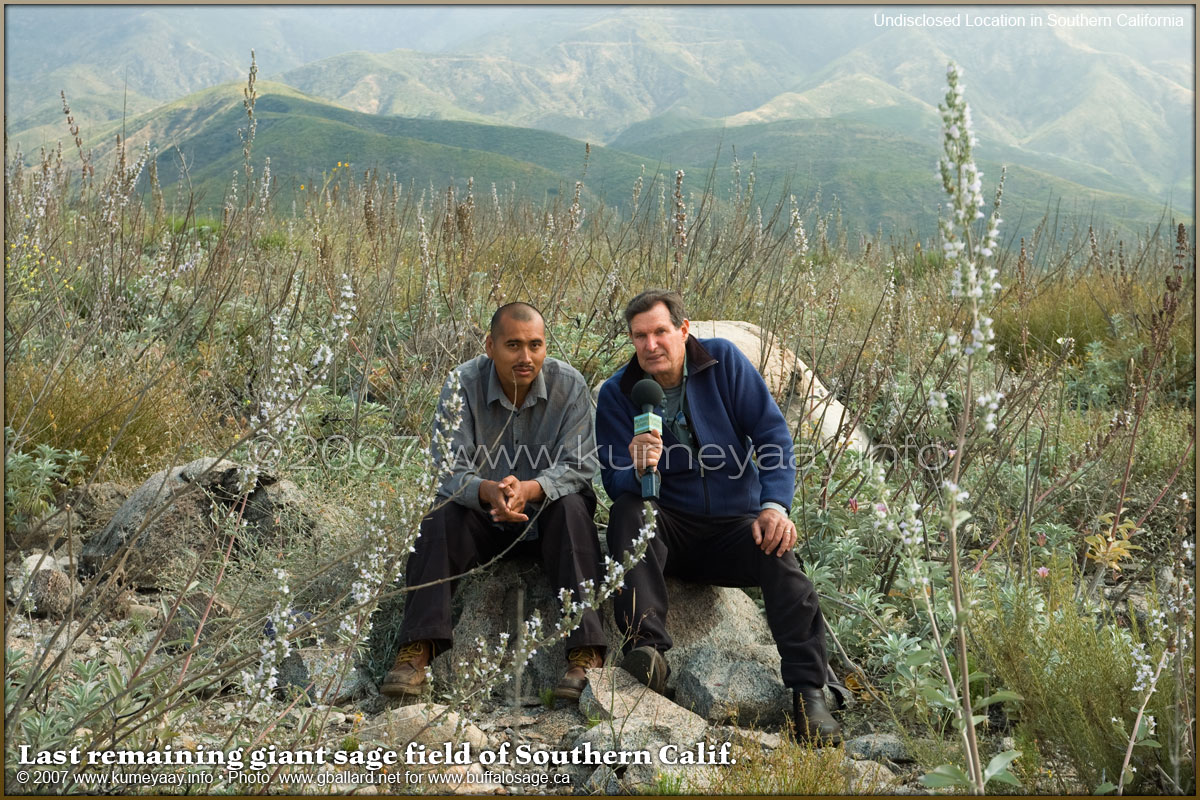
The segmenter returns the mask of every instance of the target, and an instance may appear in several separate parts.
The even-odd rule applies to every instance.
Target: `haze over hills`
[[[109,135],[102,122],[125,117],[131,140],[149,136],[160,150],[195,148],[194,168],[226,179],[240,157],[235,120],[225,127],[209,96],[185,94],[228,81],[244,82],[251,47],[256,49],[260,76],[281,83],[269,93],[287,103],[259,131],[276,175],[350,155],[318,152],[318,143],[361,146],[353,162],[390,169],[406,163],[413,179],[441,182],[486,168],[506,182],[526,182],[535,195],[581,177],[583,140],[594,145],[587,189],[616,203],[643,165],[705,170],[735,148],[744,163],[757,153],[760,180],[838,196],[848,218],[869,231],[882,222],[929,231],[928,202],[937,203],[933,171],[946,62],[961,63],[980,141],[978,156],[991,177],[1008,163],[1010,198],[1042,206],[1050,196],[1126,223],[1156,219],[1166,205],[1191,215],[1194,180],[1192,8],[1157,9],[1185,19],[1186,28],[1080,27],[935,28],[879,24],[878,14],[919,13],[921,8],[626,7],[530,8],[95,8],[71,17],[58,9],[8,9],[6,16],[6,105],[8,134],[28,151],[66,135],[57,90],[61,83],[86,133]],[[266,143],[284,127],[305,131],[306,141]],[[988,7],[1029,20],[1046,9]],[[543,158],[543,152],[574,154],[570,160]],[[225,96],[240,109],[237,84]]]
[[[285,207],[304,185],[319,185],[339,162],[352,167],[356,178],[373,169],[396,178],[405,190],[436,196],[451,182],[462,190],[473,177],[477,197],[484,197],[494,185],[501,194],[540,199],[571,194],[575,180],[584,180],[584,202],[627,208],[635,180],[644,175],[644,198],[658,198],[652,179],[669,184],[677,167],[686,170],[685,191],[693,202],[708,183],[719,196],[728,196],[734,150],[740,154],[743,182],[755,170],[758,198],[768,208],[791,194],[806,199],[821,196],[819,214],[837,210],[859,230],[931,235],[936,224],[940,193],[928,167],[937,159],[936,137],[917,142],[873,124],[846,119],[787,120],[733,128],[686,131],[631,143],[629,152],[584,143],[552,132],[470,122],[374,115],[353,111],[273,82],[257,83],[255,164],[270,162],[271,174],[277,177],[276,206]],[[239,84],[229,84],[197,93],[103,129],[88,143],[101,161],[111,154],[118,129],[125,128],[127,146],[136,153],[148,143],[156,143],[157,173],[164,187],[186,185],[203,213],[219,210],[232,176],[243,167],[239,131],[246,125]],[[1009,168],[1007,235],[1028,235],[1046,209],[1065,200],[1062,221],[1067,227],[1098,220],[1129,229],[1158,218],[1162,208],[1152,200],[1122,194],[1119,183],[1080,169],[1077,182],[1055,176],[1054,169],[1070,173],[1069,165],[1050,163],[1046,171],[1020,165]],[[994,178],[1001,168],[994,159],[981,159],[981,169]]]
[[[62,121],[60,90],[65,89],[75,115],[96,124],[143,111],[195,91],[246,78],[253,48],[265,76],[353,49],[382,52],[404,47],[433,51],[462,42],[509,19],[515,11],[509,8],[253,6],[9,6],[5,7],[5,108],[10,133]]]

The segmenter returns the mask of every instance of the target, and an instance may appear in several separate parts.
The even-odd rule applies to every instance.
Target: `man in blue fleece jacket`
[[[797,533],[788,515],[796,486],[792,439],[786,422],[759,372],[731,342],[719,338],[699,340],[689,334],[681,295],[669,290],[647,290],[630,301],[624,313],[636,355],[602,386],[597,406],[596,432],[604,487],[613,501],[606,538],[613,558],[629,550],[643,524],[642,473],[657,469],[661,477],[660,498],[654,502],[657,530],[644,559],[629,572],[614,605],[617,623],[627,638],[622,666],[658,693],[665,689],[668,668],[663,653],[673,644],[665,626],[668,604],[664,575],[721,586],[761,586],[769,625],[779,649],[783,682],[793,690],[793,713],[798,739],[839,742],[842,731],[826,705],[823,690],[826,676],[825,625],[814,587],[803,573],[793,552]],[[634,435],[634,417],[642,411],[629,398],[634,384],[649,376],[663,387],[662,431]]]

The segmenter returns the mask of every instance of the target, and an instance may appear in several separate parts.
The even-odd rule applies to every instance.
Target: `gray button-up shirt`
[[[435,435],[434,458],[440,465],[448,454],[450,474],[439,485],[438,496],[481,511],[478,494],[483,479],[496,481],[513,474],[520,480],[537,480],[549,501],[590,488],[598,469],[590,394],[583,376],[566,362],[547,357],[518,410],[505,395],[492,360],[484,355],[459,365],[449,377],[439,399],[435,426],[442,426],[442,435],[449,435],[450,454],[438,452]],[[456,372],[462,401],[461,423],[452,431],[447,431],[447,406],[455,386]]]

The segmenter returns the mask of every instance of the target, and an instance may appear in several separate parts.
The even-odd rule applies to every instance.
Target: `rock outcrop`
[[[690,321],[690,332],[699,338],[724,338],[734,343],[760,371],[800,441],[815,439],[820,446],[845,446],[848,450],[870,454],[871,440],[861,426],[855,425],[855,416],[824,385],[807,365],[774,335],[751,323],[731,320]]]
[[[213,545],[214,526],[210,516],[216,502],[231,508],[242,497],[239,491],[240,467],[231,461],[212,458],[201,458],[189,463],[155,473],[128,497],[102,531],[89,539],[83,549],[80,570],[89,575],[105,569],[123,568],[129,584],[148,588],[157,586],[174,565],[194,559]],[[243,513],[249,531],[261,541],[266,537],[279,538],[284,520],[300,529],[310,525],[300,508],[302,501],[294,484],[259,474],[248,495]]]
[[[635,754],[633,763],[589,776],[591,785],[608,793],[643,793],[661,785],[682,784],[685,779],[692,785],[711,783],[713,778],[704,767],[680,764],[680,754],[706,744],[707,722],[700,716],[653,692],[619,668],[589,670],[589,684],[580,700],[580,711],[596,723],[573,743],[576,748]]]
[[[752,599],[741,590],[693,584],[668,578],[670,605],[668,624],[675,646],[666,653],[671,670],[669,685],[675,692],[677,704],[712,722],[720,723],[735,719],[761,725],[779,725],[791,703],[781,678],[779,657],[763,614]],[[539,562],[528,558],[509,558],[484,572],[463,577],[455,596],[455,647],[439,655],[432,664],[435,681],[447,682],[455,678],[457,659],[469,657],[474,642],[482,641],[491,649],[505,632],[513,642],[523,619],[536,612],[549,626],[561,615],[556,592],[552,592]],[[516,676],[510,679],[504,691],[521,696],[536,696],[543,690],[554,686],[565,668],[565,648],[561,640],[537,651],[521,671],[521,690],[515,691]],[[610,602],[598,609],[608,640],[608,665],[619,665],[623,638],[615,626]]]

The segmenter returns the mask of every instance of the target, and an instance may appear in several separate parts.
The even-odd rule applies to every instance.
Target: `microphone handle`
[[[636,416],[634,422],[634,430],[635,436],[652,431],[662,433],[662,417],[654,412],[654,405],[644,405],[643,413]],[[656,468],[644,473],[641,478],[642,498],[647,499],[658,499],[661,485],[661,477]]]
[[[643,499],[659,499],[661,483],[661,477],[657,470],[657,468],[644,473],[641,478],[641,487]]]

